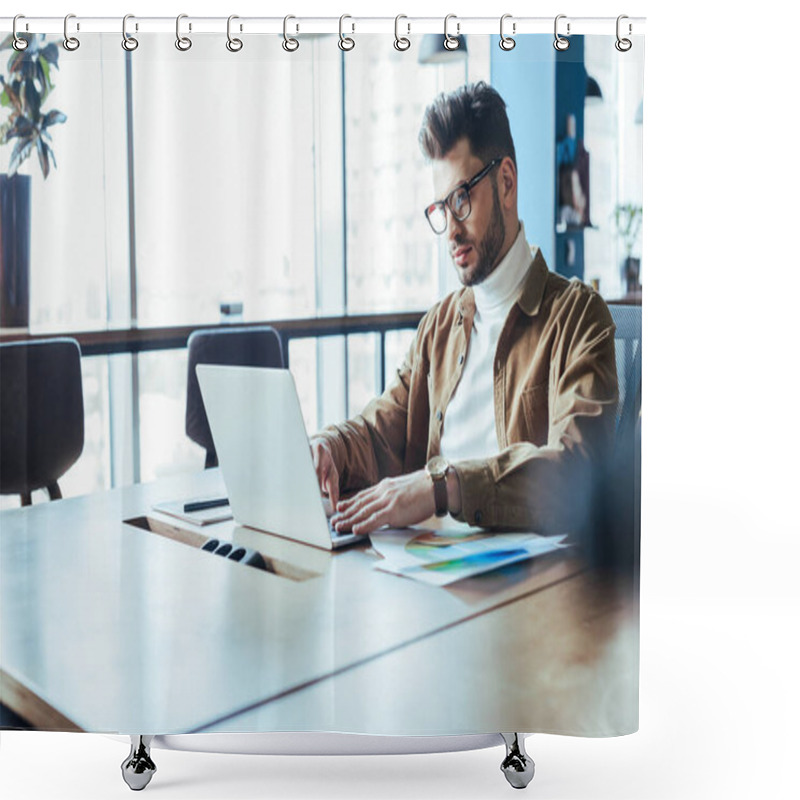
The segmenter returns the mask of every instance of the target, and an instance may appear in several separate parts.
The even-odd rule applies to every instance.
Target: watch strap
[[[432,477],[434,493],[435,506],[436,510],[435,512],[437,517],[444,517],[448,512],[448,498],[446,473],[439,477]]]

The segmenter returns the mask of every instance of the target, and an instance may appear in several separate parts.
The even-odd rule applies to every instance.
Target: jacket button
[[[436,414],[436,417],[437,421],[441,422],[443,418],[443,414],[441,410],[438,410]]]
[[[482,513],[480,510],[476,510],[474,514],[474,519],[475,523],[479,525],[481,523],[482,519]]]
[[[458,363],[461,365],[464,363],[464,354],[462,353],[459,357]]]

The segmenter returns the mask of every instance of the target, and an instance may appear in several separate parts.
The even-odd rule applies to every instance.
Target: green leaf
[[[39,137],[36,142],[40,165],[45,179],[48,177],[50,170],[50,166],[48,154],[49,149],[46,143]]]
[[[36,129],[26,117],[19,115],[6,133],[6,139],[18,138],[23,141],[32,140],[36,134]]]
[[[53,64],[57,69],[58,67],[59,49],[56,44],[51,42],[42,49],[40,53],[40,58],[46,62],[44,63]]]
[[[29,115],[32,120],[38,120],[40,113],[41,97],[34,84],[31,80],[25,83],[25,89],[24,96]]]
[[[33,145],[32,141],[19,140],[15,146],[9,164],[9,174],[13,174],[16,173],[20,166],[29,156]]]
[[[8,64],[8,68],[9,74],[19,74],[24,67],[25,61],[23,53],[12,49]]]
[[[43,88],[48,89],[52,88],[52,80],[50,72],[50,64],[44,60],[40,60],[39,64],[41,71],[43,84]]]
[[[34,79],[37,73],[38,59],[33,60],[24,53],[21,56],[20,66],[18,71],[23,80],[29,80]]]
[[[45,116],[42,123],[42,128],[44,129],[55,124],[63,123],[67,120],[67,116],[63,112],[56,110],[50,110]]]
[[[17,113],[22,113],[22,105],[19,97],[18,90],[16,87],[5,84],[5,88],[4,93],[9,100],[11,105]]]

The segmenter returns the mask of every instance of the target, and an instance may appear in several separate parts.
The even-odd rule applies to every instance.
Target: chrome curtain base
[[[506,745],[506,756],[500,767],[510,785],[518,789],[524,789],[534,777],[535,769],[535,764],[525,751],[523,735],[518,733],[501,733]]]
[[[144,789],[149,783],[157,768],[150,755],[150,746],[153,736],[131,735],[131,752],[121,766],[123,779],[132,790],[137,791]]]
[[[149,783],[157,768],[150,755],[150,745],[154,736],[131,735],[131,751],[121,766],[123,778],[131,789],[137,791],[144,789]],[[500,767],[510,785],[518,789],[524,789],[534,777],[535,764],[525,751],[523,735],[516,733],[502,733],[506,748],[506,756]]]

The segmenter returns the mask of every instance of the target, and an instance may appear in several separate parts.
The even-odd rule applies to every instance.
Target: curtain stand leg
[[[137,791],[144,789],[149,783],[157,768],[150,756],[150,746],[153,736],[137,735],[130,735],[131,743],[131,750],[129,755],[121,765],[123,779],[132,790]]]
[[[528,755],[525,750],[523,734],[515,733],[501,733],[506,745],[506,756],[500,767],[510,785],[515,788],[522,789],[526,787],[534,777],[535,765],[533,761]]]

